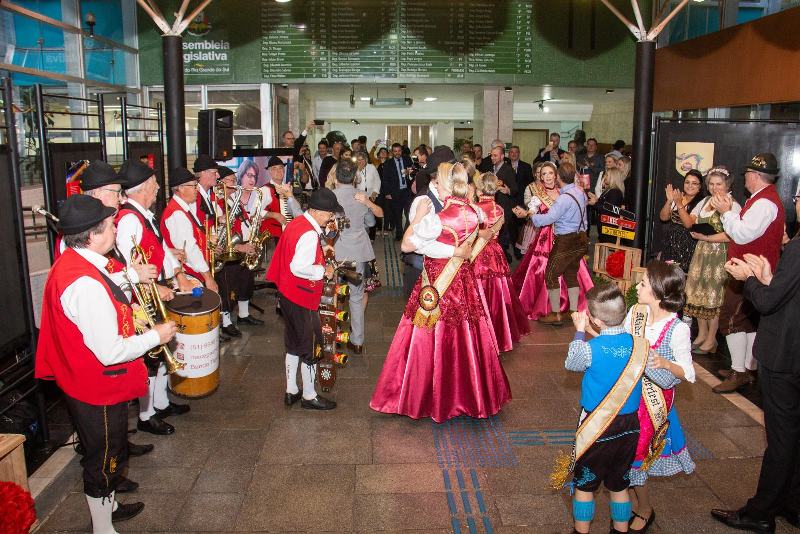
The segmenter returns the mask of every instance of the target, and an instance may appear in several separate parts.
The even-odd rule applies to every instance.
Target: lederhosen
[[[237,261],[224,264],[215,274],[215,279],[218,285],[221,302],[221,311],[230,313],[235,302],[251,300],[254,290],[254,275],[249,269]],[[242,219],[247,217],[244,209],[241,205],[239,212],[235,218],[231,230],[231,236],[241,232]],[[222,227],[221,231],[224,232],[226,228]],[[252,231],[257,231],[257,229],[252,229]],[[226,198],[223,202],[227,202]]]
[[[577,276],[580,266],[580,261],[586,254],[588,250],[587,220],[585,209],[581,209],[580,203],[571,193],[565,192],[577,205],[581,214],[581,222],[578,231],[566,234],[556,235],[548,260],[545,272],[545,280],[547,289],[560,289],[559,277],[563,276],[567,287],[579,287]]]

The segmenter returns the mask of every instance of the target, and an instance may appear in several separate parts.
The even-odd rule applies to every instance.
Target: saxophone
[[[159,321],[168,319],[165,306],[159,295],[155,282],[133,284],[128,277],[132,291],[144,313],[147,325],[151,328]],[[185,364],[177,360],[172,353],[167,344],[163,344],[148,352],[149,357],[157,359],[162,353],[168,375],[184,368]],[[137,254],[142,261],[146,261],[145,252],[132,236],[133,245],[132,254]],[[145,329],[134,322],[137,333],[143,333]]]
[[[214,271],[219,273],[225,264],[241,260],[243,255],[234,249],[235,245],[242,243],[242,239],[240,235],[236,234],[232,234],[232,227],[236,217],[241,209],[241,198],[244,190],[240,187],[236,186],[229,205],[226,192],[230,187],[223,184],[216,186],[215,192],[216,196],[223,199],[225,214],[225,228],[217,231],[218,239],[217,246],[223,251],[215,257]]]
[[[258,267],[261,259],[265,243],[271,236],[270,232],[265,228],[264,232],[259,233],[259,229],[263,218],[263,207],[262,209],[263,191],[259,188],[249,190],[257,194],[257,201],[256,205],[257,209],[255,216],[251,220],[250,229],[250,245],[255,249],[253,253],[246,254],[240,265],[242,265],[252,271]]]

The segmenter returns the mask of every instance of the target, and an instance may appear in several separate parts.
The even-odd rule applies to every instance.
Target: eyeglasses
[[[100,188],[101,191],[108,191],[113,193],[117,195],[117,196],[121,196],[123,192],[121,188],[119,189],[115,189],[104,187],[105,188]]]

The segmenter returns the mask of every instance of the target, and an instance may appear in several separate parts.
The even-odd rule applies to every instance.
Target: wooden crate
[[[23,444],[26,438],[22,435],[16,434],[0,434],[0,481],[9,481],[17,484],[27,491],[29,490]]]
[[[613,253],[622,250],[625,254],[625,261],[622,280],[631,280],[631,274],[633,267],[641,267],[641,256],[642,252],[640,249],[607,243],[597,243],[595,246],[593,271],[598,274],[611,278],[605,268],[607,258]]]

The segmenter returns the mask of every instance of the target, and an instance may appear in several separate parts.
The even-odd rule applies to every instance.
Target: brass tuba
[[[263,206],[262,208],[263,193],[260,188],[254,188],[249,191],[256,193],[258,198],[256,204],[257,210],[255,216],[251,219],[250,228],[250,238],[249,243],[254,249],[254,253],[245,254],[244,258],[240,264],[252,271],[256,269],[260,262],[266,240],[272,236],[266,228],[261,234],[259,231],[263,217]]]
[[[155,282],[133,284],[128,277],[132,290],[145,315],[147,324],[151,329],[157,322],[167,320],[167,312],[158,292]],[[185,364],[177,360],[166,343],[155,348],[148,353],[149,357],[156,359],[162,352],[168,375],[184,368]],[[133,245],[132,254],[137,254],[142,262],[147,260],[143,250],[132,236]],[[141,333],[145,330],[138,325],[135,326],[137,333]]]

